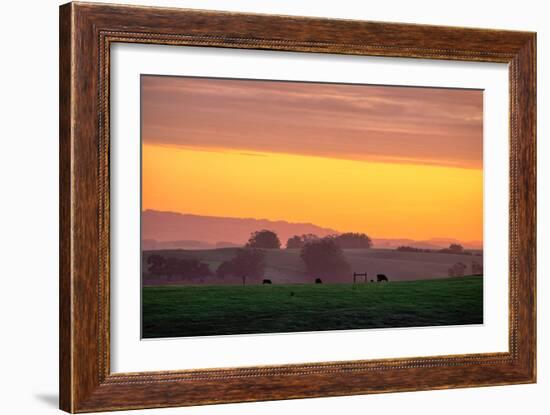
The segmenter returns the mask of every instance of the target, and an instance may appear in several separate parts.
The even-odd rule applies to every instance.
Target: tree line
[[[333,242],[342,249],[368,249],[372,247],[372,240],[367,234],[363,233],[347,232],[349,233],[335,234],[329,235],[324,237],[320,237],[314,234],[310,234],[294,235],[287,240],[286,249],[301,249],[308,244],[318,242],[321,240],[329,240]],[[280,249],[282,245],[278,236],[275,232],[268,230],[260,230],[252,233],[248,241],[245,246],[249,248],[272,249]]]
[[[149,267],[149,273],[156,276],[164,276],[169,280],[175,279],[193,281],[197,279],[202,282],[206,277],[215,277],[222,279],[229,277],[240,278],[245,285],[249,281],[257,281],[263,277],[266,265],[265,258],[267,249],[281,249],[281,243],[276,233],[269,230],[260,230],[252,233],[248,241],[243,248],[237,250],[234,257],[221,263],[214,272],[210,269],[209,264],[193,259],[166,257],[156,254],[150,256],[147,260]],[[343,249],[362,248],[368,248],[372,247],[372,241],[366,234],[358,233],[346,233],[338,235],[331,235],[321,238],[315,235],[295,235],[287,241],[287,249],[301,249],[300,257],[303,261],[308,274],[313,278],[323,278],[327,279],[345,277],[351,273],[351,267],[344,255]]]
[[[467,271],[468,267],[467,265],[461,262],[458,262],[448,269],[448,275],[451,277],[461,277],[465,275]],[[479,276],[483,275],[483,265],[476,261],[472,261],[471,266],[471,271],[470,275]]]
[[[436,249],[419,248],[408,246],[400,246],[395,250],[403,252],[428,253],[434,253],[453,254],[472,255],[477,256],[481,256],[481,253],[477,253],[470,251],[465,250],[461,244],[452,243],[454,244],[450,244],[448,248]]]
[[[149,273],[156,276],[164,276],[171,280],[175,279],[182,280],[193,280],[198,279],[202,282],[205,278],[213,275],[208,264],[203,263],[196,259],[190,259],[171,257],[166,257],[156,254],[148,256],[147,263],[149,266]]]

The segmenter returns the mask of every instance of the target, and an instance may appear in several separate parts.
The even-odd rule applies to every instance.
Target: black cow
[[[263,284],[272,284],[272,281],[269,279],[263,279],[262,285]]]
[[[385,274],[377,274],[377,282],[381,282],[384,281],[388,282],[388,279]]]
[[[323,281],[319,278],[316,278],[315,280],[315,284],[321,284],[322,282]]]

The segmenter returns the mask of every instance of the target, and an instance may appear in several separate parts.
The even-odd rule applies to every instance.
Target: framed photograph
[[[69,413],[527,383],[536,382],[536,161],[536,34],[525,32],[81,3],[70,3],[60,7],[60,407]]]

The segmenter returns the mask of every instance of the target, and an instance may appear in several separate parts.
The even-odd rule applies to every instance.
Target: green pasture
[[[475,324],[483,324],[483,277],[461,277],[440,279],[409,281],[392,281],[386,283],[334,284],[217,285],[171,285],[143,286],[142,291],[142,337],[148,338],[263,333],[410,327]]]

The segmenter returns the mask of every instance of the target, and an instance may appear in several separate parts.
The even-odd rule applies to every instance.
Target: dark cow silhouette
[[[272,284],[272,281],[269,279],[263,279],[262,285],[263,284]]]
[[[369,281],[372,283],[375,281],[372,279]]]
[[[319,278],[316,278],[315,280],[315,284],[321,284],[322,282],[323,281]]]
[[[388,279],[385,274],[377,274],[377,282],[381,282],[384,281],[388,282]]]

